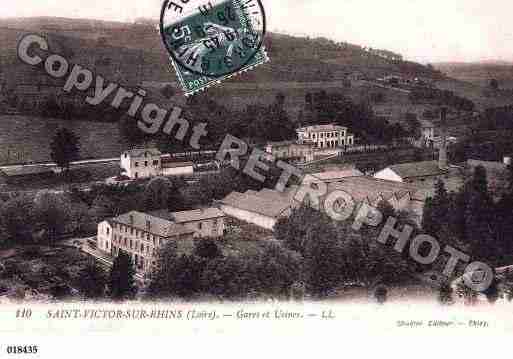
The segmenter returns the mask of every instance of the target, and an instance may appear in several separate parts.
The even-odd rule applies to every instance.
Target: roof
[[[277,218],[286,210],[292,207],[295,190],[291,189],[282,193],[272,190],[266,189],[259,192],[249,191],[245,193],[233,192],[218,203],[220,203],[251,212],[257,213],[267,217]]]
[[[309,126],[297,129],[297,131],[320,132],[329,131],[343,130],[347,130],[347,127],[339,126],[334,124],[330,124],[328,125],[319,125]]]
[[[181,235],[194,233],[194,230],[189,229],[183,225],[174,223],[168,220],[144,213],[136,211],[132,211],[109,220],[109,222],[114,222],[119,223],[151,233],[165,238],[168,237],[172,237]],[[150,228],[147,227],[147,221],[150,221]]]
[[[363,173],[357,169],[353,168],[348,168],[341,170],[335,170],[316,173],[311,174],[308,176],[312,176],[321,181],[326,182],[336,181],[344,178],[351,177],[363,176]],[[308,180],[308,177],[304,178]],[[312,181],[316,181],[313,178]]]
[[[172,168],[189,167],[193,167],[195,163],[191,162],[174,162],[170,159],[162,159],[162,167],[165,168]]]
[[[24,176],[28,175],[47,174],[54,173],[52,167],[48,166],[41,165],[37,165],[33,166],[32,165],[28,166],[19,166],[5,167],[0,170],[3,174],[9,177],[14,176]]]
[[[225,217],[225,215],[222,211],[217,208],[212,207],[210,208],[205,208],[192,210],[188,211],[174,212],[164,211],[166,210],[150,212],[151,215],[155,215],[157,217],[172,221],[179,224],[184,223],[199,221],[218,218]]]
[[[132,157],[143,157],[145,153],[147,153],[153,156],[161,156],[162,154],[158,149],[154,148],[144,148],[142,149],[133,149],[123,152],[123,154],[127,153],[128,154]]]
[[[411,199],[422,201],[425,199],[417,191],[416,187],[410,184],[373,178],[374,177],[363,176],[346,178],[338,182],[328,184],[328,193],[337,190],[342,190],[351,196],[356,203],[359,203],[367,200],[369,203],[373,203],[381,197],[385,200],[390,200],[394,195],[397,199],[401,199],[408,195],[409,195]]]
[[[439,164],[437,160],[433,161],[429,161],[413,162],[401,164],[393,165],[388,167],[403,179],[408,178],[418,177],[433,176],[439,175],[447,172],[446,170],[442,170],[439,168]]]
[[[290,141],[283,141],[267,142],[267,146],[278,146],[276,147],[284,146],[288,146],[296,143],[296,141],[292,140],[288,140]]]

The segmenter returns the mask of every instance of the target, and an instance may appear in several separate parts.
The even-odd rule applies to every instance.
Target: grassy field
[[[1,115],[0,120],[0,164],[27,162],[40,162],[51,161],[49,145],[53,136],[59,127],[64,127],[73,131],[80,137],[81,151],[81,158],[96,158],[117,157],[128,146],[122,142],[117,123],[106,123],[82,121],[69,121],[36,117]]]

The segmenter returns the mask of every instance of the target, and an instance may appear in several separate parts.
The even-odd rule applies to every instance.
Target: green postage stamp
[[[160,31],[165,46],[169,53],[179,81],[186,96],[196,93],[235,75],[249,70],[268,61],[268,57],[263,44],[266,28],[265,12],[260,0],[168,0],[164,2],[161,14]]]

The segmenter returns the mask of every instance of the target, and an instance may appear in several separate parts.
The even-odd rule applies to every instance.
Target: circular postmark
[[[173,60],[185,70],[195,74],[211,77],[220,77],[234,73],[249,65],[261,49],[266,30],[266,21],[264,9],[260,0],[165,0],[161,11],[160,30],[163,41]]]

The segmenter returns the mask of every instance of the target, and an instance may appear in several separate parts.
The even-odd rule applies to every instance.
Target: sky
[[[399,52],[408,59],[424,63],[449,61],[468,62],[491,60],[513,61],[513,1],[507,0],[263,0],[268,22],[268,30],[297,35],[322,36],[341,41]],[[4,3],[0,9],[0,17],[52,16],[123,21],[131,21],[139,17],[159,18],[162,0],[11,0]],[[205,0],[189,0],[201,3]]]

